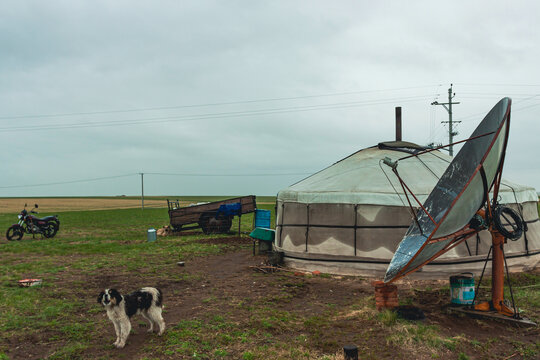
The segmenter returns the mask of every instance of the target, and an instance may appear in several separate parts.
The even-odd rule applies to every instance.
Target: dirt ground
[[[0,213],[18,213],[26,203],[28,208],[32,208],[36,202],[39,206],[38,210],[48,214],[56,212],[73,211],[120,209],[137,208],[141,208],[141,200],[132,198],[112,197],[110,198],[0,198]],[[167,200],[145,199],[144,204],[145,208],[167,208]],[[181,207],[190,205],[193,201],[180,201]],[[258,204],[274,204],[266,202],[258,202]]]
[[[137,199],[109,198],[110,199],[90,198],[2,198],[0,201],[0,213],[18,213],[26,203],[28,208],[32,208],[36,202],[39,206],[38,210],[48,214],[56,212],[71,211],[96,210],[135,208],[141,207],[141,201]],[[166,208],[168,203],[164,200],[144,200],[145,207],[160,208]]]
[[[323,313],[329,302],[339,307],[354,304],[359,298],[374,295],[370,279],[335,276],[299,276],[291,272],[263,274],[252,267],[262,265],[266,257],[252,255],[251,250],[239,247],[221,255],[185,260],[185,266],[179,266],[172,260],[168,274],[192,274],[197,281],[171,280],[167,275],[147,272],[117,273],[100,272],[91,277],[76,277],[73,273],[65,274],[59,273],[58,285],[68,291],[72,281],[83,281],[87,284],[85,293],[77,294],[89,309],[98,306],[94,297],[89,297],[89,293],[97,295],[102,289],[114,287],[124,291],[131,291],[143,286],[156,286],[163,290],[165,308],[164,317],[169,327],[182,320],[207,317],[213,314],[233,313],[236,322],[249,322],[250,313],[232,305],[240,301],[254,303],[259,299],[280,294],[283,285],[276,285],[280,276],[286,276],[302,286],[295,287],[292,298],[285,302],[272,304],[277,309],[283,309],[301,316],[310,316]],[[447,312],[448,295],[417,290],[432,287],[440,287],[440,283],[432,281],[417,281],[413,283],[398,285],[400,298],[411,296],[418,300],[414,302],[426,315],[425,325],[437,325],[442,335],[450,337],[463,336],[487,341],[496,337],[502,340],[500,344],[492,344],[487,358],[504,358],[509,355],[505,344],[514,339],[527,343],[534,343],[540,334],[539,329],[519,329],[492,321],[480,321],[466,317],[457,317]],[[398,358],[409,358],[403,349],[388,344],[387,338],[391,330],[382,328],[374,321],[359,322],[345,316],[322,329],[325,339],[316,345],[321,352],[337,353],[344,344],[355,343],[360,349],[368,348],[385,359]],[[114,328],[106,318],[105,311],[93,314],[80,313],[81,317],[92,316],[103,325],[102,335],[92,350],[90,357],[135,359],[141,357],[141,351],[148,344],[150,335],[133,321],[135,333],[131,335],[124,349],[104,349],[103,343],[114,342]],[[41,333],[31,334],[24,339],[12,339],[13,346],[9,356],[15,359],[37,359],[50,356],[62,343],[50,343],[48,333],[44,329]],[[250,239],[230,238],[205,240],[215,243],[225,242],[246,245]],[[273,335],[284,341],[293,335],[284,330]],[[213,297],[227,300],[212,302],[204,301]],[[458,349],[466,352],[471,353],[472,349]],[[456,358],[455,354],[448,352],[448,356]],[[518,353],[512,359],[522,358]]]

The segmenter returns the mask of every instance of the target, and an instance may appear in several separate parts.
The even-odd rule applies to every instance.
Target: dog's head
[[[122,297],[120,293],[115,289],[105,289],[104,291],[100,293],[97,299],[97,302],[105,306],[113,306],[117,305],[122,301]]]

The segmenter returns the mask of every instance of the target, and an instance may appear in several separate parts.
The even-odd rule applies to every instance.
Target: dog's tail
[[[156,306],[162,307],[163,298],[163,294],[161,290],[157,288],[156,287],[157,293],[157,299],[155,299],[155,302]]]
[[[163,294],[161,290],[157,288],[151,287],[146,287],[141,289],[142,290],[151,294],[152,296],[152,301],[156,306],[161,307],[162,307],[163,299]]]

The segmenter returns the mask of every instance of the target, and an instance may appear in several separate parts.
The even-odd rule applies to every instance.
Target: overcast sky
[[[0,5],[0,196],[140,195],[143,172],[146,195],[270,195],[360,149],[394,138],[394,106],[403,106],[403,139],[421,144],[448,143],[447,112],[442,106],[431,106],[432,101],[446,102],[450,83],[455,87],[454,120],[459,120],[457,141],[467,138],[489,110],[505,95],[513,99],[511,132],[503,177],[540,189],[539,135],[540,87],[540,33],[538,23],[540,3],[533,1],[412,1],[139,1],[3,1]]]

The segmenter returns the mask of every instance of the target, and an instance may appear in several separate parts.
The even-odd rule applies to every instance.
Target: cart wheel
[[[200,217],[198,223],[202,230],[204,234],[210,234],[210,230],[209,221],[211,217],[212,219],[212,215],[208,213],[203,213]]]
[[[219,230],[218,228],[219,233],[227,233],[230,231],[232,224],[232,217],[227,217],[229,218],[220,218],[219,221],[220,221]]]
[[[212,217],[208,219],[207,227],[208,231],[209,234],[218,233],[220,229],[221,220],[213,217]]]

